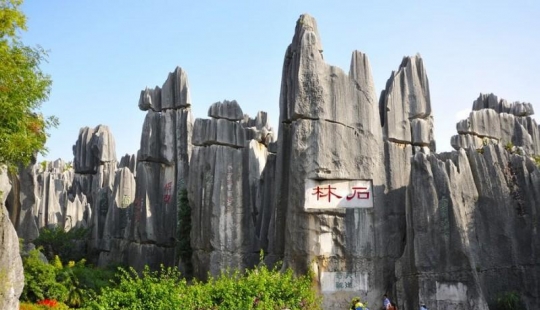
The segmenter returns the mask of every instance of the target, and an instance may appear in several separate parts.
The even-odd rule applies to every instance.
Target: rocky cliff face
[[[7,171],[3,166],[0,170],[0,309],[19,309],[19,297],[22,292],[24,284],[24,277],[21,258],[19,254],[19,242],[17,234],[13,226],[9,216],[10,215],[4,205],[7,194],[11,189],[11,183],[7,175]]]
[[[259,191],[259,180],[266,165],[268,153],[265,143],[272,142],[273,132],[268,124],[266,113],[260,112],[255,119],[244,116],[240,107],[236,101],[225,101],[212,104],[207,115],[212,119],[199,119],[195,121],[192,141],[194,146],[190,167],[190,178],[188,184],[188,195],[192,211],[192,225],[191,242],[193,250],[194,275],[204,279],[209,271],[214,276],[228,267],[240,268],[250,267],[258,262],[261,237],[266,238],[267,231],[261,227],[268,226],[270,205],[263,205]],[[246,136],[253,138],[248,140]]]
[[[486,142],[479,145],[469,145],[456,152],[433,155],[415,154],[413,158],[407,212],[407,241],[403,257],[396,263],[397,291],[409,309],[413,309],[421,300],[443,309],[492,309],[498,296],[505,292],[519,291],[526,309],[535,309],[540,297],[537,283],[540,276],[538,262],[540,244],[537,237],[538,223],[537,219],[540,206],[538,176],[540,172],[532,157],[519,155],[534,151],[538,144],[520,144],[521,148],[509,147],[497,133],[500,127],[498,122],[485,120],[486,132],[494,133],[491,137],[479,136]],[[477,113],[483,113],[493,120],[508,118],[508,113],[497,115],[494,110],[486,107],[472,112],[468,120],[473,124],[478,124]],[[523,129],[516,125],[512,130],[506,130],[505,138],[523,135]],[[474,108],[478,108],[476,100]]]
[[[457,150],[470,147],[478,149],[489,143],[501,144],[510,148],[513,146],[519,147],[520,151],[523,155],[536,155],[540,154],[540,135],[537,122],[530,116],[535,113],[531,104],[518,102],[510,103],[503,99],[499,100],[494,94],[480,94],[479,98],[474,101],[473,105],[473,109],[467,119],[458,122],[456,126],[458,134],[452,137],[451,142],[452,146]]]
[[[161,264],[172,266],[175,262],[175,253],[177,217],[177,197],[180,190],[186,188],[189,175],[189,160],[191,153],[192,118],[191,113],[191,103],[187,73],[178,67],[169,74],[163,86],[141,91],[139,108],[147,113],[142,130],[140,149],[136,158],[128,155],[121,160],[120,168],[116,172],[116,176],[112,193],[112,201],[108,207],[103,250],[100,255],[99,263],[103,265],[113,262],[128,264],[138,269],[142,269],[146,263],[155,269]]]
[[[298,20],[294,37],[285,54],[280,101],[280,122],[276,171],[276,204],[272,228],[274,243],[270,254],[283,258],[285,267],[304,272],[313,267],[324,294],[326,307],[337,307],[354,294],[363,294],[374,300],[383,293],[384,268],[373,263],[377,259],[384,259],[388,254],[383,249],[386,238],[378,227],[384,224],[381,216],[385,209],[384,189],[385,179],[383,155],[384,147],[376,97],[367,56],[357,51],[353,52],[349,74],[336,67],[326,64],[323,59],[321,42],[315,21],[312,17],[305,15]],[[339,207],[349,201],[354,208]],[[360,208],[363,199],[371,202]]]

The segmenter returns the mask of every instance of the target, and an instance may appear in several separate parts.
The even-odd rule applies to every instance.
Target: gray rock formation
[[[493,308],[496,298],[502,293],[518,288],[526,309],[535,309],[539,298],[536,284],[540,275],[537,258],[540,242],[533,237],[538,227],[536,219],[540,206],[538,177],[540,170],[528,157],[508,153],[501,145],[486,145],[481,153],[472,148],[449,154],[433,155],[416,154],[414,158],[409,195],[411,202],[407,210],[407,244],[403,257],[397,264],[398,293],[408,309],[414,309],[420,300],[438,309],[484,309]]]
[[[433,135],[433,117],[431,111],[431,107],[428,78],[424,67],[422,58],[418,55],[413,57],[404,57],[398,71],[392,73],[386,85],[386,89],[382,91],[380,101],[381,120],[384,127],[384,133],[387,140],[391,142],[417,145],[422,146],[429,146],[431,151],[435,152],[435,143]]]
[[[100,265],[106,265],[112,263],[127,263],[126,255],[126,251],[121,252],[121,244],[129,240],[129,225],[132,220],[129,207],[133,208],[133,204],[135,197],[135,193],[136,185],[134,176],[128,167],[122,167],[117,170],[113,187],[112,197],[109,201],[106,216],[101,247],[102,251],[99,258]]]
[[[266,121],[266,113],[259,112],[257,120],[252,120],[247,116],[242,116],[241,109],[235,101],[212,104],[209,113],[210,119],[196,119],[192,139],[194,147],[190,167],[190,177],[188,187],[188,195],[192,211],[192,239],[194,275],[205,279],[209,271],[214,276],[226,268],[249,268],[258,262],[261,236],[266,240],[264,246],[268,244],[267,235],[272,205],[263,204],[262,199],[269,197],[262,195],[259,185],[262,173],[265,169],[268,152],[261,135],[252,135],[254,139],[246,140],[246,132],[266,132],[268,139],[271,139],[272,131]],[[268,183],[265,189],[272,190],[274,183]]]
[[[490,109],[494,110],[498,113],[512,114],[519,117],[523,117],[530,116],[534,114],[534,110],[532,104],[530,103],[515,102],[510,104],[504,99],[499,100],[497,96],[492,93],[490,94],[480,94],[478,98],[473,102],[473,110],[475,111],[485,109]]]
[[[174,71],[169,74],[167,79],[161,89],[157,86],[153,89],[147,88],[141,92],[138,107],[144,111],[151,110],[155,112],[161,112],[162,110],[173,109],[177,109],[190,108],[191,102],[187,73],[178,66]]]
[[[178,67],[169,76],[161,88],[147,89],[141,92],[139,108],[147,113],[142,129],[140,149],[136,157],[125,156],[121,161],[107,206],[101,253],[99,259],[99,265],[105,265],[112,262],[120,262],[141,269],[147,264],[154,268],[159,268],[160,263],[171,267],[175,262],[174,246],[176,241],[177,211],[177,198],[179,190],[186,188],[189,175],[189,164],[191,153],[191,143],[193,123],[191,113],[191,103],[186,72]]]
[[[19,254],[19,240],[16,232],[10,220],[8,212],[4,205],[8,194],[12,188],[6,171],[3,166],[0,170],[0,189],[1,193],[0,200],[0,309],[12,310],[19,309],[19,297],[22,292],[24,284],[24,277],[21,257]]]
[[[244,128],[240,123],[229,121],[225,119],[195,119],[192,142],[196,146],[202,146],[215,144],[220,145],[228,146],[236,148],[244,147],[246,142]]]
[[[224,101],[215,103],[211,105],[208,111],[208,116],[212,118],[219,119],[224,119],[234,121],[238,121],[242,120],[244,116],[242,110],[236,100],[229,101],[225,99]]]
[[[406,214],[410,204],[407,198],[410,184],[411,167],[411,157],[417,153],[427,154],[435,152],[435,143],[433,133],[434,122],[432,114],[429,84],[422,58],[417,55],[413,57],[404,57],[398,70],[392,73],[387,82],[386,87],[381,93],[379,105],[385,143],[385,161],[384,166],[386,178],[385,205],[384,210],[380,210],[379,214],[384,225],[375,233],[385,240],[381,250],[384,261],[382,290],[392,294],[396,289],[395,282],[396,262],[402,254],[406,243],[406,229],[408,225]],[[402,303],[398,300],[398,305]]]
[[[129,169],[132,174],[135,174],[136,170],[137,163],[137,159],[136,155],[133,155],[125,154],[121,159],[119,163],[117,168],[119,169],[125,167]]]
[[[540,154],[540,136],[539,127],[536,122],[530,115],[534,114],[533,108],[530,103],[526,103],[516,102],[509,104],[503,99],[499,100],[494,94],[480,94],[479,98],[474,101],[473,106],[473,110],[470,114],[467,119],[459,121],[456,126],[457,127],[458,135],[453,136],[451,142],[452,147],[457,150],[461,148],[473,148],[478,149],[489,142],[497,144],[519,146],[527,155],[536,155]]]
[[[190,168],[191,177],[188,183],[188,195],[192,211],[192,228],[191,241],[193,253],[194,274],[200,278],[205,278],[208,272],[215,275],[227,267],[240,268],[244,267],[244,257],[249,250],[248,225],[251,221],[250,210],[244,207],[243,200],[243,148],[236,148],[220,145],[194,146]]]
[[[69,230],[74,227],[90,227],[91,210],[85,194],[76,191],[73,185],[76,180],[75,175],[70,163],[66,163],[61,160],[57,160],[53,162],[32,163],[27,167],[19,167],[19,173],[10,176],[13,187],[9,193],[6,204],[18,236],[26,242],[31,242],[39,236],[39,230],[44,227],[54,227],[59,226]]]
[[[245,127],[246,137],[247,140],[251,140],[253,139],[267,146],[271,143],[275,142],[277,137],[273,129],[270,125],[267,113],[260,110],[255,118],[251,118],[246,114],[241,122],[243,127]]]
[[[81,128],[76,144],[73,146],[74,162],[74,168],[76,173],[87,174],[92,174],[96,173],[101,163],[116,161],[115,144],[114,139],[107,126],[99,125],[94,129],[87,127]]]
[[[357,51],[353,52],[350,71],[348,75],[338,68],[325,63],[322,56],[322,47],[315,20],[307,15],[302,15],[298,21],[293,39],[285,54],[280,101],[280,123],[276,164],[276,204],[269,233],[272,239],[269,259],[283,257],[285,266],[304,273],[311,265],[314,270],[324,297],[325,308],[336,308],[345,306],[344,302],[354,295],[360,294],[374,300],[382,295],[383,267],[377,268],[373,261],[383,255],[383,239],[378,240],[373,228],[384,224],[378,214],[384,209],[384,190],[385,178],[383,163],[383,142],[378,107],[367,56]],[[352,194],[352,183],[340,197],[331,193],[332,186],[338,187],[345,180],[368,183],[372,188],[369,195],[377,197],[369,207],[342,208],[337,206],[349,200],[342,195],[349,195],[357,204],[356,188]],[[318,208],[310,197],[320,195],[329,201]],[[319,192],[320,188],[326,188],[327,192]],[[352,281],[339,281],[346,277]]]

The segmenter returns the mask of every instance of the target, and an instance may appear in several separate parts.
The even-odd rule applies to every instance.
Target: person
[[[395,303],[394,302],[390,302],[390,304],[389,304],[387,309],[390,310],[397,310],[397,307]]]
[[[358,297],[356,297],[352,299],[351,304],[351,310],[366,310],[368,309],[363,307],[365,307],[363,303],[362,303],[360,298]]]
[[[425,304],[423,303],[422,302],[420,309],[421,310],[428,310]]]
[[[390,305],[390,300],[388,298],[387,294],[384,294],[383,299],[383,308],[384,310],[388,310]]]

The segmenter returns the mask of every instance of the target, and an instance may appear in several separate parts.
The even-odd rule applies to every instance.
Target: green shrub
[[[90,230],[86,228],[73,228],[67,232],[61,227],[58,226],[54,228],[43,228],[40,232],[39,237],[33,242],[37,247],[41,246],[47,259],[52,260],[56,254],[58,255],[66,261],[78,261],[84,258],[85,253],[78,250],[76,246],[78,242],[83,242],[86,238]]]
[[[42,261],[39,257],[40,253],[37,249],[30,251],[28,256],[23,258],[23,264],[25,280],[25,285],[20,300],[27,302],[36,302],[46,299],[53,299],[66,304],[70,307],[75,308],[83,306],[86,302],[95,297],[103,287],[113,285],[110,281],[114,275],[114,271],[107,269],[94,268],[85,265],[85,259],[78,262],[70,261],[64,266],[59,256],[55,256],[49,263]]]
[[[179,292],[185,291],[186,283],[185,279],[181,279],[179,273],[173,268],[166,268],[162,267],[161,271],[151,272],[147,265],[143,271],[140,277],[132,267],[128,271],[119,267],[119,283],[117,287],[105,287],[97,298],[88,305],[88,309],[138,309],[142,310],[151,309],[183,309]]]
[[[312,273],[297,278],[291,269],[289,269],[283,273],[279,272],[276,265],[275,269],[270,269],[264,264],[247,272],[243,276],[237,271],[233,272],[227,271],[223,272],[217,279],[211,278],[206,285],[208,292],[208,296],[211,296],[213,306],[226,309],[309,309],[320,309],[320,300],[312,287]]]
[[[540,155],[536,155],[534,156],[533,157],[533,158],[535,162],[536,166],[540,168]]]
[[[21,296],[21,300],[35,302],[48,298],[62,300],[67,296],[67,289],[56,281],[56,268],[52,265],[42,261],[39,256],[40,251],[35,249],[30,251],[28,256],[23,258],[24,280],[24,288]]]
[[[506,292],[500,295],[497,299],[497,310],[514,310],[523,309],[520,296],[517,292],[511,291],[513,292]]]
[[[236,271],[224,271],[217,278],[212,277],[205,283],[194,280],[190,286],[175,268],[163,268],[158,272],[151,272],[147,266],[140,277],[134,269],[127,270],[120,269],[119,283],[118,287],[108,287],[103,289],[101,294],[87,306],[91,309],[234,309],[320,309],[320,299],[312,287],[312,274],[296,277],[291,269],[281,274],[277,268],[270,269],[263,265],[243,273]]]
[[[514,148],[514,146],[512,142],[509,142],[504,145],[504,149],[509,152],[513,152]]]

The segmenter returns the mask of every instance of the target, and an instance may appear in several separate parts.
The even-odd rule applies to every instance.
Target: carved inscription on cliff
[[[321,272],[321,290],[324,292],[351,291],[359,292],[360,291],[366,291],[369,289],[368,284],[368,274],[359,272]]]
[[[373,203],[372,180],[317,180],[307,179],[305,185],[305,209],[325,209],[348,208],[373,208]]]

